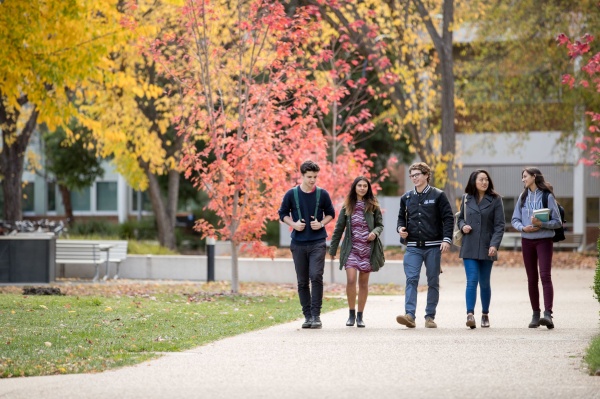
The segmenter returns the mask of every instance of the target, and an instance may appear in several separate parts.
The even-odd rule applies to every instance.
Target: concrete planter
[[[129,255],[121,264],[119,277],[125,279],[207,281],[207,256],[172,255]],[[267,259],[263,258],[239,258],[239,282],[296,283],[296,275],[292,259],[286,258]],[[370,283],[381,284],[392,284],[405,285],[405,278],[402,261],[386,261],[385,265],[379,272],[371,274]],[[215,256],[215,281],[227,281],[231,279],[231,260],[229,256]],[[346,283],[345,271],[339,271],[339,264],[337,260],[332,264],[328,258],[325,265],[324,282],[329,283]],[[89,265],[67,265],[64,270],[66,278],[92,278],[94,274],[94,267]],[[421,277],[420,284],[425,284],[424,269]],[[114,275],[114,265],[111,265],[110,276]]]

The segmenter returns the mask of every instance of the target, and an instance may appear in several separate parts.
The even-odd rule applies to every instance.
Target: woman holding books
[[[479,285],[482,309],[481,327],[486,328],[490,326],[489,317],[489,309],[491,298],[491,289],[490,280],[493,262],[497,259],[497,252],[504,233],[505,222],[502,198],[495,192],[492,180],[488,172],[484,170],[475,170],[470,176],[462,198],[458,220],[458,226],[464,234],[460,251],[460,256],[463,260],[466,276],[466,300],[467,320],[466,325],[472,329],[476,328],[474,312],[477,296],[477,289]]]
[[[529,328],[536,328],[542,325],[550,329],[555,327],[552,319],[553,297],[553,287],[551,275],[554,230],[563,226],[552,188],[545,180],[540,170],[534,167],[525,167],[522,172],[522,181],[524,185],[524,190],[520,195],[515,207],[512,217],[512,226],[521,232],[522,242],[522,253],[528,281],[528,290],[533,313]],[[545,314],[541,317],[540,301],[538,284],[540,279],[542,283]],[[544,197],[547,197],[547,209],[544,209]]]
[[[357,327],[364,328],[363,313],[368,294],[368,285],[370,273],[378,271],[385,261],[383,247],[379,238],[383,230],[382,213],[377,199],[374,195],[369,180],[361,175],[355,179],[345,200],[333,233],[329,252],[333,261],[343,233],[345,232],[340,255],[340,269],[345,267],[347,278],[346,294],[349,307],[349,317],[345,326],[352,326],[356,323]],[[356,286],[358,276],[358,312],[356,312],[356,303],[357,293]]]

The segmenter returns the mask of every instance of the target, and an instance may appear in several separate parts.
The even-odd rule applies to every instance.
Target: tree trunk
[[[157,176],[149,172],[148,168],[145,168],[147,177],[149,181],[149,195],[153,210],[156,220],[158,232],[158,238],[160,245],[173,250],[176,249],[175,230],[175,212],[177,204],[177,199],[179,184],[179,172],[169,171],[169,191],[166,205],[163,198]]]
[[[234,240],[231,240],[231,264],[232,268],[231,275],[231,292],[235,294],[239,293],[239,286],[238,263],[238,243],[234,242]]]
[[[65,215],[68,221],[68,225],[71,226],[75,220],[74,218],[72,205],[71,198],[71,193],[68,187],[63,184],[58,183],[58,186],[60,191],[63,204],[65,211]]]
[[[0,155],[0,176],[2,179],[2,186],[4,198],[3,211],[3,216],[4,220],[10,223],[22,220],[22,179],[24,167],[24,160],[28,144],[37,124],[37,118],[39,113],[35,107],[19,134],[17,130],[17,122],[19,118],[19,113],[9,113],[5,107],[0,95],[0,125],[2,128],[2,142],[3,146]]]
[[[441,125],[442,150],[441,159],[446,162],[446,177],[444,186],[444,190],[452,206],[456,206],[456,195],[453,183],[456,179],[455,168],[455,148],[456,150],[455,121],[454,82],[453,65],[453,35],[452,30],[454,27],[454,0],[444,0],[443,5],[443,12],[442,29],[441,36],[438,32],[427,9],[421,0],[412,0],[417,8],[422,20],[433,42],[440,59],[440,71],[442,88],[441,101],[442,127]]]

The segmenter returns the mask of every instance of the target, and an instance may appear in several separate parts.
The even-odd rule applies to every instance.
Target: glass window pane
[[[573,198],[556,198],[556,201],[564,208],[565,212],[565,216],[566,224],[572,225],[573,223]]]
[[[33,212],[35,208],[34,197],[34,183],[26,183],[22,189],[22,212]]]
[[[600,223],[600,198],[588,198],[586,206],[586,223],[591,223],[596,224]]]
[[[514,210],[515,202],[515,198],[509,198],[506,197],[502,198],[503,202],[505,221],[506,227],[505,225],[505,230],[509,229],[511,227],[512,215]]]
[[[90,211],[91,207],[90,188],[86,186],[86,188],[78,191],[76,190],[71,191],[71,197],[72,207],[74,211]]]
[[[96,182],[96,206],[98,211],[117,211],[117,182]]]
[[[142,201],[141,207],[142,211],[152,211],[152,207],[149,196],[148,191],[143,191],[141,197],[141,203]],[[132,208],[133,212],[138,210],[138,197],[139,191],[133,191],[133,195]]]
[[[48,211],[56,211],[56,184],[53,182],[48,182],[47,185]]]

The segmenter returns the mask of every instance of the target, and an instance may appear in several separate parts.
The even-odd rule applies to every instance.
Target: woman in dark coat
[[[340,269],[345,268],[347,277],[346,291],[349,308],[349,317],[345,326],[353,326],[356,321],[357,327],[366,327],[363,319],[363,313],[368,294],[368,285],[370,273],[378,271],[383,265],[385,261],[383,247],[379,238],[383,230],[382,213],[377,199],[374,195],[369,180],[362,176],[358,176],[354,181],[346,198],[337,221],[332,237],[329,253],[334,260],[343,233],[345,232],[340,255]],[[358,313],[355,308],[357,293],[356,286],[358,276]]]
[[[494,190],[493,181],[486,170],[475,170],[470,176],[462,199],[458,221],[458,226],[464,234],[460,251],[460,256],[463,260],[467,279],[466,293],[467,320],[466,325],[472,329],[476,328],[474,315],[477,293],[477,286],[479,285],[482,307],[481,327],[489,327],[489,310],[491,295],[490,277],[493,263],[497,258],[497,250],[500,245],[504,232],[505,224],[502,198]]]

